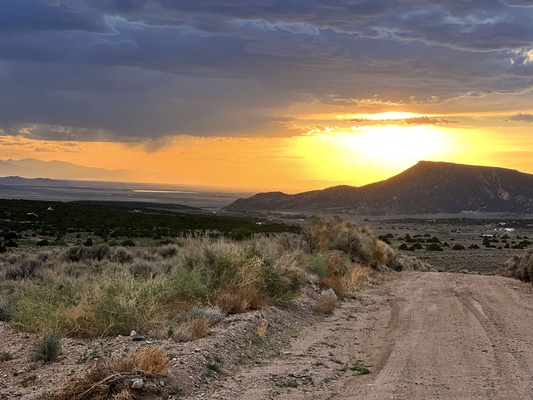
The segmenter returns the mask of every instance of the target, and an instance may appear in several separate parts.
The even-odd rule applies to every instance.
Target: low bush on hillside
[[[504,276],[513,278],[521,280],[525,282],[529,282],[533,283],[533,248],[520,255],[516,255],[509,259],[505,262],[502,268],[497,271],[497,274]]]
[[[338,217],[334,217],[329,220],[325,220],[317,218],[313,219],[308,227],[303,233],[308,246],[311,251],[336,250],[340,250],[347,254],[352,261],[374,267],[386,264],[394,257],[394,252],[390,246],[378,239],[368,227],[362,227],[348,221],[345,221]]]

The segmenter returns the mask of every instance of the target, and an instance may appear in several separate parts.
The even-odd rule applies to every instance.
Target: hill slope
[[[458,213],[463,211],[520,213],[529,214],[533,213],[533,175],[503,168],[476,166],[439,162],[422,161],[405,171],[387,180],[360,187],[342,186],[290,195],[279,192],[261,193],[246,199],[240,199],[225,207],[226,210],[243,212],[252,211],[276,210],[343,212],[352,212],[369,215],[408,214]]]

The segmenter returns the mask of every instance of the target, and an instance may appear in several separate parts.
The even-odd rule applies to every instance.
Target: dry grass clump
[[[134,400],[134,398],[131,394],[129,390],[125,389],[124,388],[121,392],[112,396],[112,400]]]
[[[236,285],[220,292],[216,300],[216,303],[221,309],[230,314],[235,314],[244,312],[248,310],[260,309],[261,308],[268,304],[268,296],[260,290],[255,284],[250,283],[246,284]]]
[[[92,369],[82,378],[75,380],[64,390],[53,398],[57,400],[102,400],[106,399],[127,400],[136,398],[131,391],[131,383],[133,378],[141,378],[157,382],[156,376],[164,375],[168,372],[169,360],[164,350],[157,346],[147,346],[141,348],[134,354],[130,356],[121,358],[112,363],[105,363],[99,364]]]
[[[203,317],[205,318],[200,318],[191,320],[184,323],[179,327],[189,332],[192,340],[196,340],[208,336],[209,330],[212,325],[210,319]]]
[[[332,289],[322,290],[314,306],[315,311],[324,314],[332,314],[335,308],[338,298],[334,291]]]
[[[361,289],[368,281],[376,281],[378,273],[374,269],[360,265],[361,264],[356,264],[351,268],[347,272],[343,277],[343,281],[346,292],[352,294],[357,291]]]
[[[134,354],[120,358],[114,363],[113,369],[117,372],[130,372],[134,370],[141,370],[153,375],[165,375],[168,371],[169,363],[169,359],[167,355],[161,347],[153,345],[143,347]]]
[[[340,270],[328,264],[327,270],[328,270],[327,276],[319,279],[318,284],[319,287],[325,289],[332,289],[335,294],[339,297],[343,297],[346,293],[346,289],[344,279],[342,274]]]
[[[169,358],[162,348],[158,346],[146,346],[138,350],[132,357],[134,367],[155,375],[163,375],[168,372],[169,362]]]
[[[176,342],[186,342],[199,339],[207,336],[211,327],[225,318],[227,314],[218,307],[209,306],[201,308],[194,307],[187,313],[186,320],[181,322],[175,330],[173,328],[171,336]]]

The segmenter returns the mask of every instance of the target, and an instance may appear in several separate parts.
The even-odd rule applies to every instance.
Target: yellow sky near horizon
[[[293,193],[343,184],[359,186],[389,178],[421,161],[444,161],[476,165],[489,165],[516,169],[526,172],[533,172],[533,164],[528,149],[533,148],[533,140],[528,129],[519,126],[506,134],[510,127],[488,126],[470,126],[400,125],[389,121],[412,116],[405,114],[387,114],[389,122],[378,125],[312,129],[304,135],[288,137],[264,137],[248,138],[179,136],[156,142],[137,143],[40,141],[22,137],[0,137],[0,159],[36,158],[45,161],[58,160],[85,166],[114,170],[123,169],[135,170],[125,179],[132,181],[143,182],[214,186],[256,191],[277,190]]]

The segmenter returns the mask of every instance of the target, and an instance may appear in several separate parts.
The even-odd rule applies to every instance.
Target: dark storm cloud
[[[13,135],[23,132],[36,138],[59,140],[123,140],[179,134],[202,135],[282,135],[295,133],[281,117],[287,118],[285,110],[292,105],[316,102],[343,107],[349,112],[365,102],[434,104],[456,98],[482,98],[488,95],[525,93],[533,88],[532,76],[533,10],[528,1],[512,0],[447,1],[441,0],[154,0],[3,0],[0,16],[0,129]]]
[[[73,8],[59,2],[31,0],[3,0],[1,5],[0,20],[0,33],[11,32],[28,33],[46,31],[83,31],[92,33],[107,34],[115,33],[104,21],[104,15],[81,5]]]
[[[521,113],[518,114],[513,116],[509,118],[509,120],[523,122],[528,122],[533,123],[533,115],[529,114]]]

